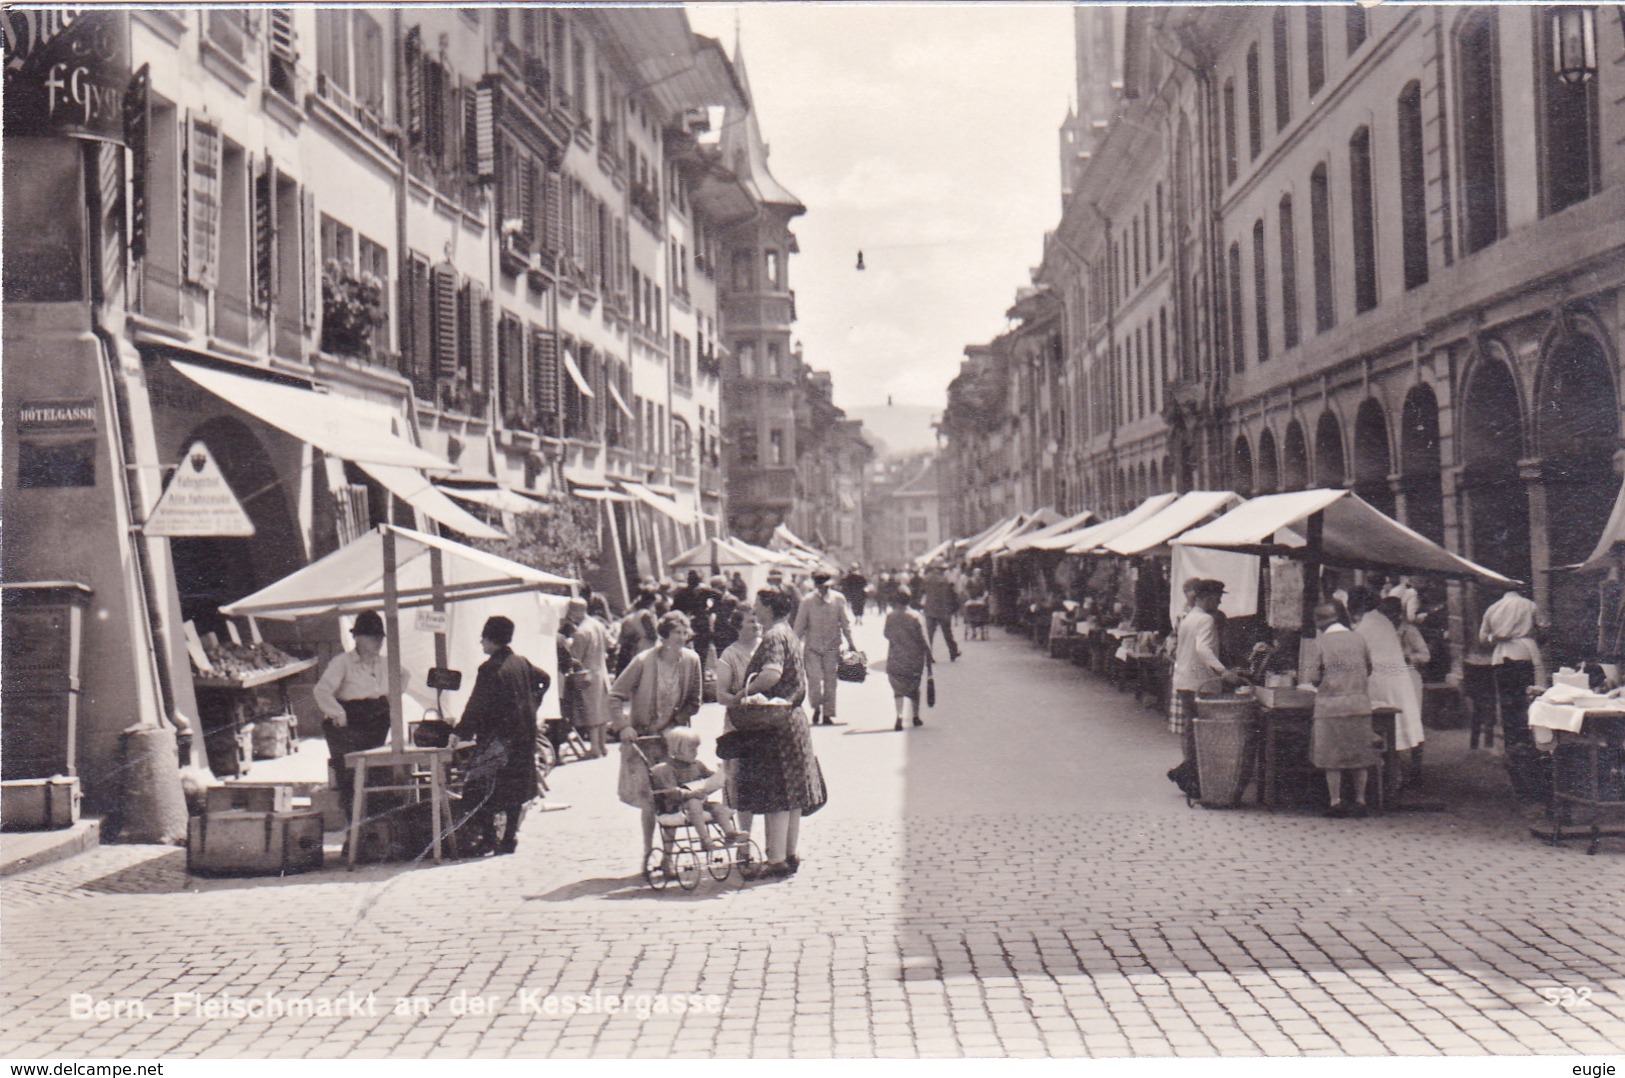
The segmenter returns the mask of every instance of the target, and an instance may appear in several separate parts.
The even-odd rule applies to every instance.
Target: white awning
[[[690,526],[697,523],[694,512],[686,509],[674,500],[654,493],[642,484],[622,480],[621,487],[638,500],[666,516],[681,525]]]
[[[488,525],[459,506],[444,494],[416,469],[364,462],[358,462],[363,469],[393,494],[434,520],[472,538],[498,540],[506,538],[505,533]]]
[[[1167,555],[1165,544],[1174,537],[1188,530],[1215,513],[1233,508],[1243,500],[1232,492],[1210,491],[1192,491],[1179,496],[1177,501],[1133,527],[1098,546],[1105,551],[1125,555],[1140,555],[1155,551]]]
[[[1123,534],[1167,507],[1177,500],[1178,496],[1170,492],[1149,497],[1129,513],[1071,534],[1073,542],[1064,548],[1069,554],[1106,553],[1099,549],[1101,545]]]
[[[608,381],[607,386],[610,398],[624,415],[635,422],[637,418],[627,404],[613,381]]]
[[[1263,496],[1244,503],[1222,517],[1174,539],[1172,544],[1234,550],[1246,553],[1288,556],[1307,545],[1307,520],[1317,512],[1324,512],[1321,562],[1333,566],[1398,570],[1454,576],[1475,576],[1495,582],[1507,582],[1509,578],[1449,552],[1430,539],[1385,515],[1348,490],[1320,489]]]
[[[600,488],[587,487],[573,488],[571,492],[574,496],[587,500],[629,503],[639,500],[629,494]]]
[[[497,485],[470,486],[466,487],[437,484],[438,489],[454,499],[479,504],[505,512],[520,513],[541,513],[547,511],[547,507],[540,502],[522,495],[508,488]]]
[[[174,370],[243,411],[328,454],[360,464],[376,464],[407,468],[424,468],[452,472],[456,470],[451,463],[397,435],[392,430],[395,413],[387,406],[226,372],[171,359]]]
[[[562,350],[563,363],[568,374],[583,397],[592,398],[596,395],[593,391],[570,350],[566,348]]]
[[[1040,540],[1078,530],[1097,520],[1097,514],[1088,509],[1052,524],[1020,535],[1010,539],[1001,553],[1012,554],[1031,548],[1038,547]]]

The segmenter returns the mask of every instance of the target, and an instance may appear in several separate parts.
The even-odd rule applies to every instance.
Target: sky
[[[691,27],[720,40],[732,55],[736,14],[747,72],[775,177],[808,207],[792,225],[801,251],[789,263],[806,363],[832,372],[837,405],[867,414],[890,401],[919,414],[888,425],[887,443],[896,451],[932,445],[929,418],[941,411],[966,345],[985,342],[1006,328],[1005,313],[1041,258],[1043,236],[1060,217],[1058,134],[1075,85],[1071,9],[1061,4],[688,3]],[[859,249],[867,269],[855,270]]]

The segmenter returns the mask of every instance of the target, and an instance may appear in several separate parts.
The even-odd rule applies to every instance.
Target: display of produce
[[[194,680],[203,684],[229,684],[243,686],[262,684],[307,669],[314,664],[314,660],[298,658],[267,642],[240,644],[206,638],[203,642],[203,650],[212,668],[208,670],[199,669],[195,656],[193,660]]]

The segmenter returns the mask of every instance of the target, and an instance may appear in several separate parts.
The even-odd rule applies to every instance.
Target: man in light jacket
[[[812,724],[835,725],[838,664],[842,640],[850,650],[853,646],[849,612],[845,596],[830,587],[830,573],[820,570],[813,574],[814,590],[802,599],[794,618],[793,629],[803,643],[809,705],[812,709]]]

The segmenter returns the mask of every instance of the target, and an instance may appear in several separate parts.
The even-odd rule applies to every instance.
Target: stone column
[[[1529,533],[1533,598],[1542,609],[1550,610],[1551,589],[1549,576],[1544,570],[1550,565],[1550,558],[1547,497],[1542,474],[1543,461],[1538,457],[1518,461],[1519,477],[1524,482],[1528,499]]]

